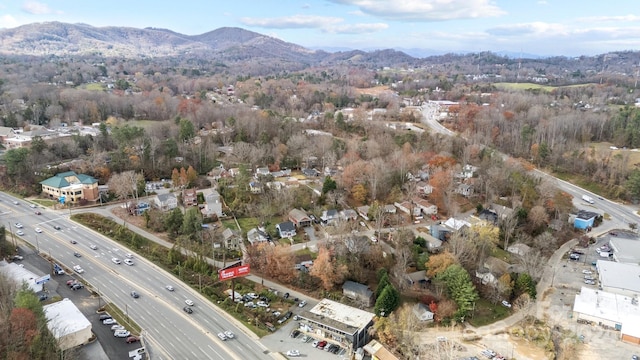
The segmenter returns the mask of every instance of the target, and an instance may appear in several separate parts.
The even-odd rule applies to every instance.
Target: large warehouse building
[[[4,261],[0,261],[0,272],[17,283],[21,285],[22,283],[26,283],[28,287],[36,293],[42,292],[43,288],[42,283],[36,283],[36,280],[41,277],[24,268],[15,263],[9,263],[3,260]]]
[[[632,264],[609,261],[597,260],[596,267],[598,272],[598,276],[602,290],[608,292],[629,296],[637,296],[640,292],[640,266]]]
[[[60,301],[50,304],[43,307],[46,316],[48,320],[47,326],[58,342],[59,347],[64,350],[88,343],[92,336],[92,327],[90,322],[70,300],[66,298]]]

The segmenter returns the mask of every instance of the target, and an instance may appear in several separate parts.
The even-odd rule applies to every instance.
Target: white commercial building
[[[576,295],[573,310],[575,321],[586,321],[591,322],[595,325],[610,327],[621,331],[621,339],[628,342],[640,343],[640,309],[637,296],[630,297],[625,295],[617,294],[591,288],[582,287],[581,292]]]
[[[92,327],[89,321],[80,311],[71,300],[66,298],[62,300],[43,307],[45,315],[48,321],[47,326],[58,342],[59,347],[64,350],[88,343],[92,336]]]
[[[634,297],[640,294],[640,266],[632,264],[622,263],[612,261],[598,260],[596,264],[598,275],[602,290],[608,292]]]
[[[38,284],[36,280],[41,277],[22,267],[15,263],[8,263],[4,260],[0,262],[0,272],[9,278],[17,283],[18,283],[21,287],[22,283],[26,283],[30,289],[37,293],[42,291],[43,287],[42,283]]]
[[[612,251],[613,249],[613,256],[614,260],[621,263],[636,264],[640,263],[640,240],[617,238],[613,238],[609,241]]]

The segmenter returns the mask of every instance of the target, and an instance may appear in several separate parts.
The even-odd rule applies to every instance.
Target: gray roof
[[[287,221],[277,224],[278,229],[282,232],[295,231],[295,225],[290,221]]]
[[[373,292],[369,289],[367,285],[366,285],[351,281],[346,281],[343,285],[343,290],[350,291],[365,297],[369,297],[373,295]]]
[[[165,193],[161,194],[158,194],[156,195],[159,201],[163,203],[164,203],[170,199],[176,199],[176,196],[172,193]]]
[[[614,251],[614,256],[618,262],[625,263],[636,264],[640,264],[640,241],[638,240],[619,238],[612,238],[610,241],[611,246]]]
[[[601,284],[603,288],[609,288],[627,292],[628,291],[640,293],[640,266],[632,264],[628,264],[609,261],[597,260],[597,269]]]

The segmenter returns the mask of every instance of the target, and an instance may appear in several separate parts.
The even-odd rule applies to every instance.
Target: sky
[[[70,23],[83,23],[98,27],[115,26],[164,28],[188,35],[202,34],[222,27],[237,27],[267,35],[312,49],[320,48],[332,51],[340,49],[427,49],[439,53],[459,53],[489,51],[517,55],[563,56],[596,55],[612,51],[640,50],[640,3],[636,0],[418,0],[188,0],[181,1],[161,0],[113,0],[105,1],[83,0],[0,0],[0,28],[12,28],[30,23],[54,21]]]

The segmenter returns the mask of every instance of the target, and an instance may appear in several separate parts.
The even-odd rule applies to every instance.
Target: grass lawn
[[[510,263],[510,256],[511,254],[506,251],[503,250],[503,249],[496,247],[492,250],[491,256],[507,262]]]
[[[99,83],[91,83],[83,85],[80,87],[90,91],[102,91],[106,88],[105,87],[103,84]]]
[[[58,203],[58,202],[54,200],[42,199],[34,199],[33,202],[38,204],[44,207],[52,207],[56,204]]]
[[[472,326],[477,327],[488,325],[494,323],[507,317],[511,314],[511,309],[505,307],[499,304],[495,305],[484,299],[479,299],[476,303],[475,310],[472,314],[471,318],[467,320]]]
[[[297,256],[295,257],[304,257],[308,256],[314,259],[317,257],[317,253],[316,253],[312,251],[308,248],[304,248],[304,249],[297,250],[294,254]]]

